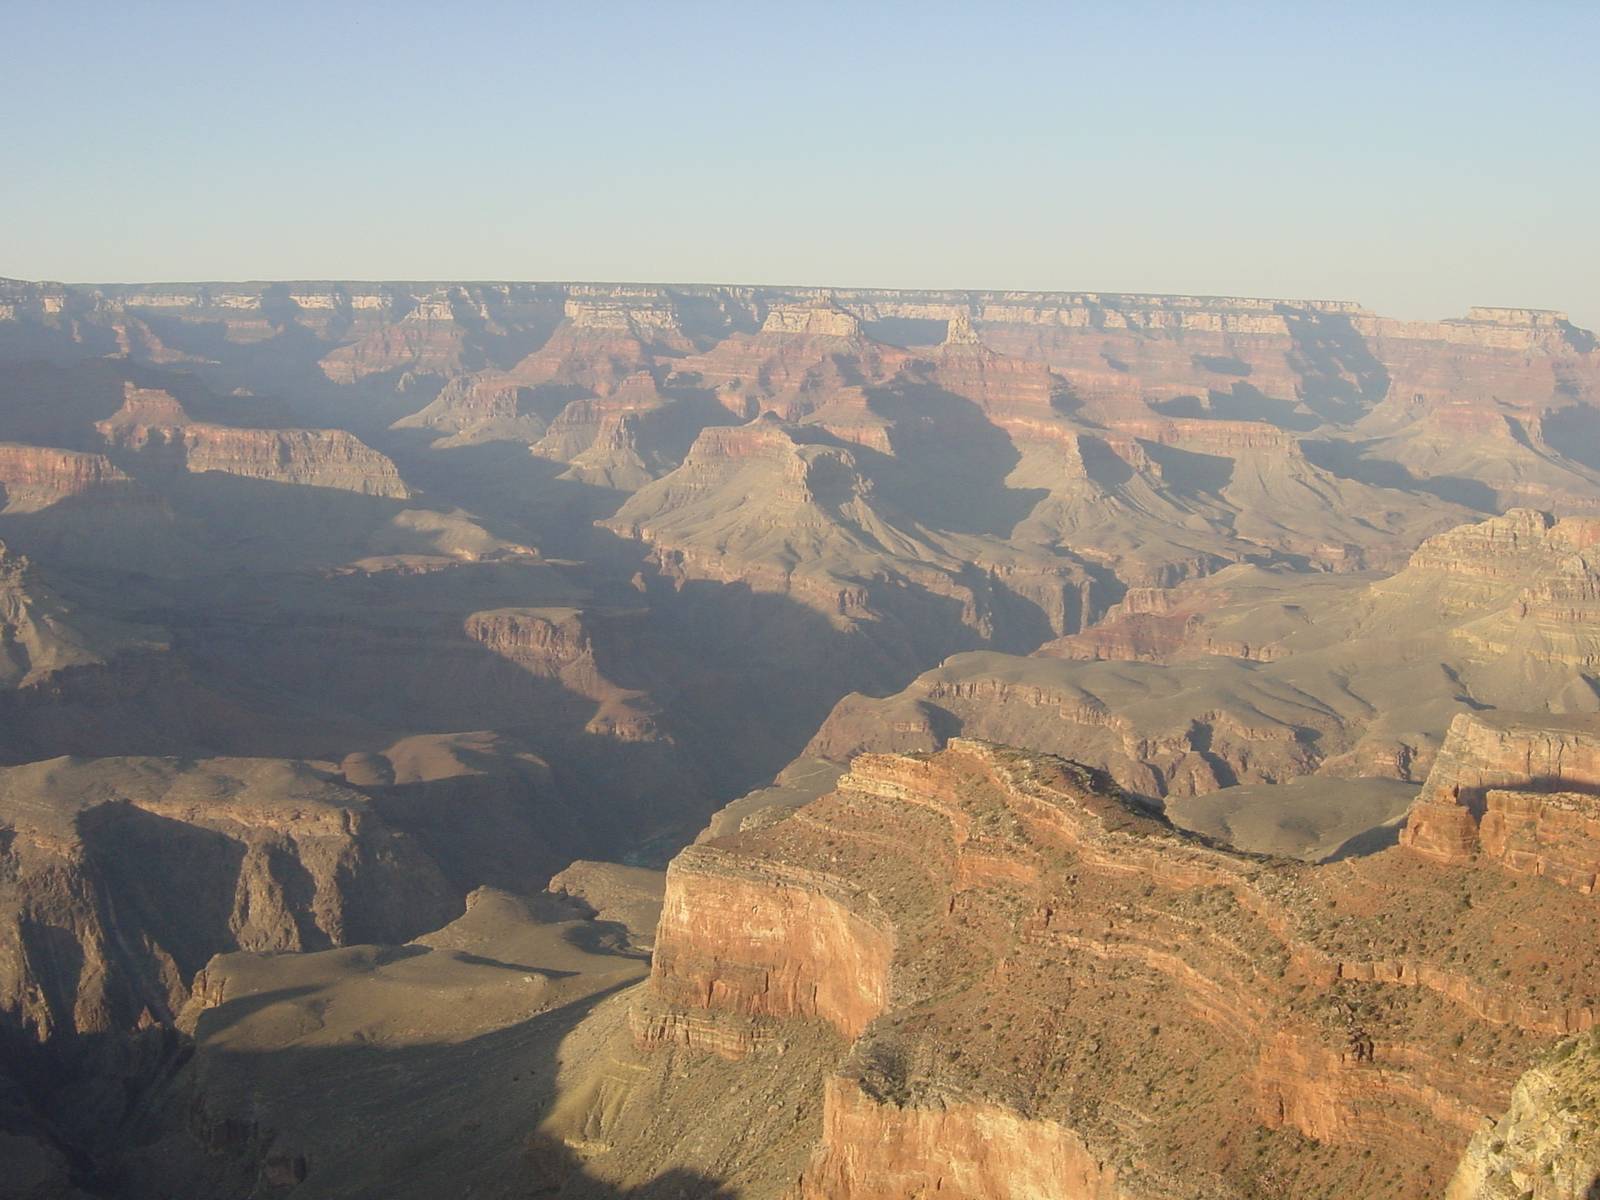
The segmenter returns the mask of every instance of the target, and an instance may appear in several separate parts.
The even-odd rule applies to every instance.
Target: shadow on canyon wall
[[[233,1200],[256,1194],[262,1183],[294,1187],[296,1197],[384,1196],[393,1200],[424,1200],[449,1195],[495,1200],[536,1196],[589,1200],[735,1200],[737,1192],[698,1172],[675,1167],[637,1186],[619,1186],[593,1176],[571,1145],[537,1128],[553,1104],[561,1041],[603,1000],[622,989],[624,983],[519,1023],[465,1041],[405,1046],[354,1044],[253,1053],[199,1049],[149,1090],[124,1123],[115,1152],[101,1157],[89,1190],[110,1200],[149,1200],[178,1194]],[[314,989],[288,988],[229,1003],[202,1016],[202,1041],[276,1005],[306,1001]]]

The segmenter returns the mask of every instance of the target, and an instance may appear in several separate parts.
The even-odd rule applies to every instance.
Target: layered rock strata
[[[737,1057],[779,1045],[794,1022],[826,1022],[854,1043],[827,1086],[822,1139],[796,1191],[809,1199],[906,1196],[1248,1197],[1274,1186],[1292,1193],[1382,1197],[1439,1193],[1478,1123],[1503,1108],[1523,1059],[1554,1036],[1591,1027],[1600,1011],[1600,965],[1578,947],[1600,930],[1600,909],[1544,878],[1514,883],[1498,866],[1436,863],[1402,849],[1319,868],[1241,854],[1178,832],[1092,774],[1065,761],[957,738],[935,756],[862,755],[832,793],[779,821],[692,847],[672,867],[649,994],[636,1005],[635,1032],[646,1046],[669,1041]]]
[[[238,428],[191,421],[170,393],[127,385],[124,406],[112,417],[96,425],[108,445],[192,473],[219,472],[244,478],[327,488],[401,500],[411,495],[393,462],[344,430]]]
[[[1311,774],[1423,781],[1451,722],[1464,706],[1546,710],[1576,719],[1597,710],[1592,664],[1600,659],[1600,616],[1581,598],[1600,589],[1592,547],[1600,529],[1593,520],[1515,510],[1426,540],[1402,570],[1386,578],[1236,566],[1174,588],[1130,588],[1102,620],[1027,657],[976,652],[952,656],[893,697],[847,696],[812,740],[809,753],[841,763],[863,750],[927,750],[955,732],[1066,755],[1109,771],[1122,786],[1150,797],[1191,796],[1241,784],[1274,784]]]
[[[103,455],[25,445],[0,444],[0,510],[7,514],[35,512],[69,500],[85,497],[96,499],[121,499],[130,494],[133,487],[131,479]]]
[[[366,798],[304,763],[262,759],[177,760],[130,758],[90,760],[58,759],[0,771],[0,817],[6,866],[0,900],[0,1032],[31,1042],[169,1023],[186,1000],[196,974],[213,954],[235,949],[298,951],[362,941],[393,941],[449,920],[460,903],[413,840],[390,829],[376,816]]]
[[[1559,720],[1493,713],[1462,713],[1453,722],[1435,764],[1401,835],[1401,844],[1441,862],[1464,862],[1479,854],[1510,871],[1545,876],[1586,894],[1594,891],[1600,866],[1600,718]]]

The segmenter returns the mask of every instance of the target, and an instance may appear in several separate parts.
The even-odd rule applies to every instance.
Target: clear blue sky
[[[1481,302],[1568,308],[1581,323],[1600,326],[1600,3],[1168,4],[491,3],[0,0],[5,67],[0,136],[0,274],[73,281],[221,278],[404,278],[607,279],[1171,291],[1355,298],[1395,315],[1444,316]]]

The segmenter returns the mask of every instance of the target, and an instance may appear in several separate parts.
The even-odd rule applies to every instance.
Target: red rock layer
[[[130,487],[131,481],[104,456],[35,446],[0,444],[0,501],[8,511],[32,511],[111,486]]]
[[[1402,846],[1441,862],[1464,862],[1480,851],[1513,870],[1550,873],[1586,891],[1594,889],[1591,865],[1600,847],[1596,845],[1595,806],[1600,803],[1578,795],[1567,798],[1549,793],[1570,791],[1575,786],[1600,794],[1600,718],[1525,718],[1487,713],[1462,713],[1455,718],[1424,787],[1413,806],[1400,839]]]
[[[881,919],[831,894],[831,880],[817,873],[788,874],[775,867],[747,879],[739,878],[741,863],[709,846],[697,846],[683,852],[669,868],[666,897],[650,979],[656,999],[690,1009],[709,1009],[762,1018],[814,1017],[829,1021],[846,1036],[857,1037],[887,1004],[893,940]]]
[[[781,1036],[784,1021],[824,1019],[856,1042],[828,1089],[823,1138],[796,1192],[807,1200],[903,1196],[1241,1197],[1260,1195],[1270,1183],[1291,1193],[1381,1197],[1437,1192],[1483,1115],[1503,1106],[1523,1056],[1548,1037],[1595,1023],[1600,987],[1588,954],[1566,952],[1600,933],[1600,909],[1540,879],[1514,889],[1499,869],[1436,865],[1399,850],[1319,868],[1240,855],[1181,835],[1064,761],[957,739],[935,756],[863,755],[833,793],[778,822],[693,847],[673,867],[650,992],[634,1024],[644,1045],[672,1041],[735,1055]]]
[[[826,1085],[822,1148],[805,1173],[796,1192],[799,1200],[834,1200],[840,1196],[866,1200],[901,1200],[905,1197],[935,1195],[944,1200],[982,1200],[993,1197],[1049,1197],[1064,1200],[1124,1200],[1135,1195],[1117,1185],[1115,1168],[1099,1161],[1072,1130],[1053,1121],[1027,1120],[998,1105],[968,1105],[934,1108],[905,1108],[870,1097],[856,1081],[834,1076]]]

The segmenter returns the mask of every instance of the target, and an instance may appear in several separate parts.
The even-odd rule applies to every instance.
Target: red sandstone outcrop
[[[824,874],[789,874],[777,866],[744,878],[743,864],[709,846],[695,846],[681,853],[669,869],[666,895],[651,972],[655,999],[679,1007],[724,1010],[746,1017],[815,1017],[829,1022],[847,1036],[856,1037],[887,1007],[894,938],[886,920],[874,913],[866,897],[833,894],[837,885]]]
[[[1466,862],[1478,853],[1507,871],[1544,876],[1584,893],[1594,892],[1600,871],[1600,719],[1559,719],[1494,713],[1464,713],[1456,718],[1401,835],[1401,845],[1440,862]]]
[[[1029,1120],[1000,1105],[964,1104],[933,1107],[907,1107],[868,1094],[855,1079],[834,1076],[825,1085],[823,1144],[796,1189],[797,1200],[893,1200],[930,1193],[959,1200],[984,1198],[1057,1197],[1079,1200],[1128,1200],[1141,1194],[1118,1187],[1115,1167],[1098,1160],[1073,1130],[1052,1120]]]
[[[34,512],[73,498],[93,495],[99,499],[132,494],[132,481],[103,455],[24,445],[0,444],[0,504],[7,513]]]
[[[1555,1033],[1589,1027],[1600,1010],[1600,981],[1586,957],[1556,951],[1600,932],[1600,909],[1543,880],[1517,890],[1497,868],[1427,864],[1401,849],[1317,869],[1242,855],[1180,835],[1076,766],[959,738],[935,757],[862,756],[834,792],[781,820],[691,848],[672,867],[649,994],[637,1004],[635,1034],[647,1047],[667,1041],[738,1057],[784,1041],[787,1023],[822,1020],[855,1041],[827,1087],[822,1139],[794,1194],[812,1200],[943,1194],[970,1200],[1033,1195],[1104,1197],[1249,1197],[1272,1179],[1296,1193],[1381,1197],[1438,1194],[1477,1124],[1506,1103],[1521,1058]]]

